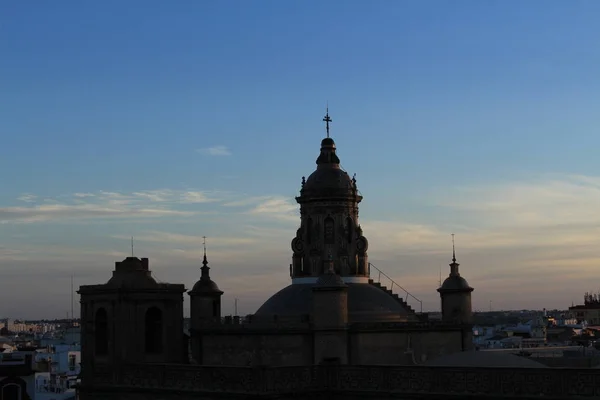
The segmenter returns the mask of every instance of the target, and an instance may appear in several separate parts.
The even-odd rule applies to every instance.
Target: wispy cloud
[[[221,145],[216,145],[218,146],[214,146],[205,148],[198,149],[198,152],[205,155],[214,156],[229,156],[232,154],[230,150],[225,146]]]
[[[281,220],[299,222],[298,211],[298,206],[292,202],[292,200],[286,197],[280,196],[272,196],[268,197],[260,198],[259,202],[247,212],[250,214],[264,216],[274,218]]]
[[[177,209],[177,205],[205,203],[218,201],[218,199],[205,192],[195,191],[180,191],[165,189],[126,193],[102,191],[94,193],[76,193],[55,198],[39,198],[33,195],[22,196],[21,200],[26,201],[31,204],[30,206],[8,207],[0,207],[0,223],[24,223],[43,222],[53,220],[67,220],[101,218],[149,218],[164,217],[189,216],[199,212]]]
[[[40,205],[29,207],[10,207],[0,208],[0,223],[14,222],[21,223],[25,223],[40,222],[52,220],[79,219],[124,217],[152,217],[175,216],[185,216],[192,215],[194,212],[188,212],[172,210],[161,208],[127,207],[108,207],[97,204],[85,204],[81,205],[67,204],[52,204],[50,205]]]
[[[164,243],[179,245],[191,245],[200,248],[202,245],[204,238],[202,235],[188,235],[176,233],[157,231],[148,231],[136,236],[134,241],[139,242]],[[207,238],[208,243],[211,248],[215,247],[219,248],[224,247],[257,243],[257,238],[243,237],[238,237],[218,236]],[[124,235],[112,235],[113,238],[123,240],[128,240],[131,238]]]
[[[495,184],[477,187],[461,188],[450,196],[445,196],[440,205],[474,213],[486,224],[496,226],[511,226],[538,227],[563,225],[595,225],[600,223],[600,214],[596,212],[600,203],[600,178],[574,175],[562,175],[535,180]]]
[[[17,198],[17,200],[28,203],[30,203],[34,202],[37,198],[37,196],[30,194],[23,194]]]
[[[237,200],[230,201],[223,203],[223,206],[228,207],[240,207],[255,206],[259,203],[269,200],[273,197],[271,196],[265,196],[247,197],[243,196],[241,199]]]

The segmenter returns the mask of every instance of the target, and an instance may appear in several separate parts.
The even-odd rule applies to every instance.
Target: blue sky
[[[598,267],[600,180],[597,135],[600,83],[597,77],[600,3],[593,1],[335,1],[127,1],[6,2],[0,6],[0,182],[0,267],[6,273],[0,283],[0,315],[32,317],[63,316],[69,308],[71,274],[79,285],[107,281],[115,262],[129,253],[129,237],[135,236],[135,255],[148,256],[155,274],[162,281],[182,282],[191,287],[199,275],[201,236],[207,235],[213,276],[226,292],[224,312],[231,312],[236,297],[242,312],[253,312],[270,294],[288,283],[289,243],[299,222],[294,201],[302,176],[311,174],[324,131],[321,119],[328,101],[333,122],[332,131],[345,170],[356,174],[362,195],[361,222],[370,241],[370,260],[421,299],[429,310],[439,307],[436,290],[440,266],[447,275],[451,232],[456,232],[462,273],[476,289],[473,307],[488,309],[490,299],[496,308],[567,307],[587,291]],[[32,291],[44,297],[44,310]]]

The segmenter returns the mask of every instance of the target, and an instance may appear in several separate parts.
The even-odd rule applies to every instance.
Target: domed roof
[[[207,280],[200,279],[200,280],[196,282],[192,289],[189,293],[223,293],[218,287],[218,285],[213,281],[209,279]]]
[[[190,296],[203,294],[206,295],[220,295],[224,292],[220,290],[215,282],[211,280],[209,273],[210,268],[208,267],[208,263],[206,255],[206,248],[205,250],[201,270],[201,276],[200,280],[196,282],[191,291],[187,292]]]
[[[125,289],[136,289],[153,288],[159,285],[154,278],[153,278],[149,269],[149,262],[147,258],[127,257],[125,260],[115,263],[115,270],[113,271],[113,275],[106,285],[110,287]]]
[[[155,279],[151,276],[149,272],[145,273],[137,273],[138,271],[134,272],[130,272],[121,274],[114,275],[107,283],[107,286],[124,289],[132,289],[149,288],[156,287],[158,284]]]
[[[316,161],[317,168],[306,180],[303,184],[301,192],[301,197],[328,196],[352,196],[356,195],[356,186],[355,182],[340,166],[340,161],[336,153],[336,147],[332,138],[324,138],[321,143],[321,153]]]
[[[497,367],[506,368],[547,368],[549,367],[531,359],[501,351],[465,351],[442,356],[428,361],[423,364],[426,366],[461,367],[489,367],[493,368]]]
[[[348,174],[340,168],[322,168],[315,171],[309,176],[303,188],[305,192],[309,192],[327,190],[338,190],[349,191],[353,188],[352,180]]]
[[[474,290],[463,277],[460,276],[459,269],[459,264],[457,263],[456,256],[455,252],[453,247],[453,254],[452,263],[448,265],[451,267],[451,271],[449,275],[445,280],[441,286],[441,287],[436,290],[439,292],[451,292],[453,291],[470,292]]]
[[[459,275],[455,276],[450,276],[445,279],[440,289],[445,290],[467,290],[471,289],[471,288],[465,278],[464,278]]]
[[[402,322],[408,320],[409,313],[398,300],[388,293],[373,285],[366,283],[347,283],[348,312],[349,322],[378,322],[391,321]],[[254,314],[259,317],[288,316],[299,316],[311,314],[312,310],[312,299],[314,284],[293,284],[284,288],[272,296]]]

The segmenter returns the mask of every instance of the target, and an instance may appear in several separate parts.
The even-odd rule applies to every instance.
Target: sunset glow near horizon
[[[224,292],[223,314],[232,314],[236,298],[240,315],[254,312],[272,294],[289,284],[290,243],[300,222],[296,200],[302,177],[312,173],[326,127],[322,120],[328,103],[332,133],[343,168],[356,177],[362,196],[360,222],[369,241],[369,260],[423,302],[424,310],[439,311],[438,282],[449,274],[454,232],[461,275],[473,286],[473,309],[492,309],[563,308],[583,301],[584,292],[597,290],[596,276],[600,263],[600,179],[597,70],[600,3],[575,0],[517,3],[467,1],[371,2],[348,0],[285,2],[274,0],[170,3],[152,0],[81,2],[11,4],[0,6],[2,41],[0,108],[0,176],[3,186],[0,195],[0,317],[61,318],[70,310],[71,275],[76,285],[104,283],[110,278],[115,263],[130,255],[133,235],[135,256],[147,258],[157,280],[191,286],[199,279],[205,235],[211,276]]]

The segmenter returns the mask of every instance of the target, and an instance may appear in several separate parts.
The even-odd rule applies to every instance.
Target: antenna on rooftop
[[[74,321],[74,296],[73,279],[73,275],[71,275],[71,315],[72,325]]]

